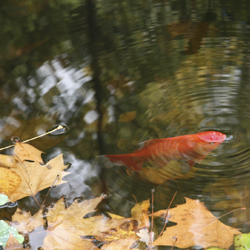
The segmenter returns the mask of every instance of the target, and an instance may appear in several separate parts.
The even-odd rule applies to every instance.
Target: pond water
[[[109,211],[129,218],[131,209],[135,204],[135,197],[138,202],[151,198],[151,190],[155,189],[154,206],[155,210],[166,208],[177,190],[177,194],[171,206],[183,203],[183,197],[198,199],[217,217],[238,208],[245,207],[245,211],[238,210],[223,217],[221,221],[230,226],[241,228],[242,232],[249,232],[250,172],[250,86],[248,80],[250,73],[250,8],[247,0],[209,1],[174,0],[138,1],[117,0],[95,1],[41,0],[34,2],[21,0],[2,2],[0,20],[4,25],[1,30],[0,59],[0,108],[0,136],[1,148],[10,145],[12,136],[18,136],[22,141],[44,133],[56,125],[61,124],[66,126],[70,129],[61,134],[48,136],[35,140],[31,144],[46,153],[43,157],[46,162],[62,152],[65,163],[69,163],[68,175],[63,179],[68,182],[52,188],[46,200],[46,204],[52,204],[63,196],[70,205],[75,198],[88,199],[107,194],[107,199],[98,207],[105,213]],[[196,133],[210,130],[220,131],[226,135],[226,140],[221,145],[187,173],[180,172],[180,165],[171,164],[169,174],[164,177],[155,172],[147,176],[141,172],[131,172],[124,166],[116,165],[111,167],[96,159],[98,155],[131,153],[138,148],[138,143],[151,139],[172,137]],[[27,197],[15,203],[8,204],[0,210],[1,218],[10,220],[17,207],[34,214],[39,208],[33,197]],[[34,250],[42,246],[42,236],[30,236],[29,246]],[[42,202],[45,198],[48,189],[37,194],[37,199]],[[3,153],[11,154],[11,150],[7,150]],[[144,164],[143,168],[154,168]]]

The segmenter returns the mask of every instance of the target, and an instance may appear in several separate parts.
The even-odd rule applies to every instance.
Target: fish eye
[[[211,145],[215,143],[214,142],[210,142]]]

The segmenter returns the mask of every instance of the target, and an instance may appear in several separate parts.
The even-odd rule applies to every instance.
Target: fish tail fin
[[[112,162],[114,163],[121,164],[127,166],[130,170],[134,171],[138,171],[140,170],[143,163],[141,160],[129,154],[124,154],[120,155],[103,155],[107,158]]]

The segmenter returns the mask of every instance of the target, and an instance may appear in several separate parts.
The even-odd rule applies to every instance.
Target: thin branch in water
[[[158,237],[159,238],[163,233],[166,227],[167,221],[168,223],[167,219],[169,210],[172,203],[177,193],[177,191],[176,191],[167,209],[165,215],[165,219],[164,217],[165,220],[163,228],[161,232]]]
[[[153,241],[152,236],[153,238],[153,232],[152,234],[153,230],[153,225],[154,221],[153,217],[154,209],[154,196],[155,190],[154,187],[151,191],[152,195],[152,199],[151,206],[152,210],[151,217],[151,226],[150,241],[150,245],[149,243],[150,247],[150,250],[151,250],[151,246]]]
[[[26,143],[28,142],[39,138],[52,133],[57,131],[63,129],[63,127],[64,126],[60,125],[58,127],[48,132],[38,136],[32,138],[24,141],[21,143]],[[15,146],[16,145],[12,145],[2,148],[0,148],[0,151],[10,148]]]

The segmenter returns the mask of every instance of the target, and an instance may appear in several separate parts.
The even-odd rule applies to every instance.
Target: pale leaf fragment
[[[150,243],[151,242],[152,242],[154,238],[154,232],[149,232],[151,231],[147,228],[142,228],[142,230],[141,228],[137,234],[136,232],[137,236],[141,237],[140,238],[140,241],[145,242],[148,246]]]

